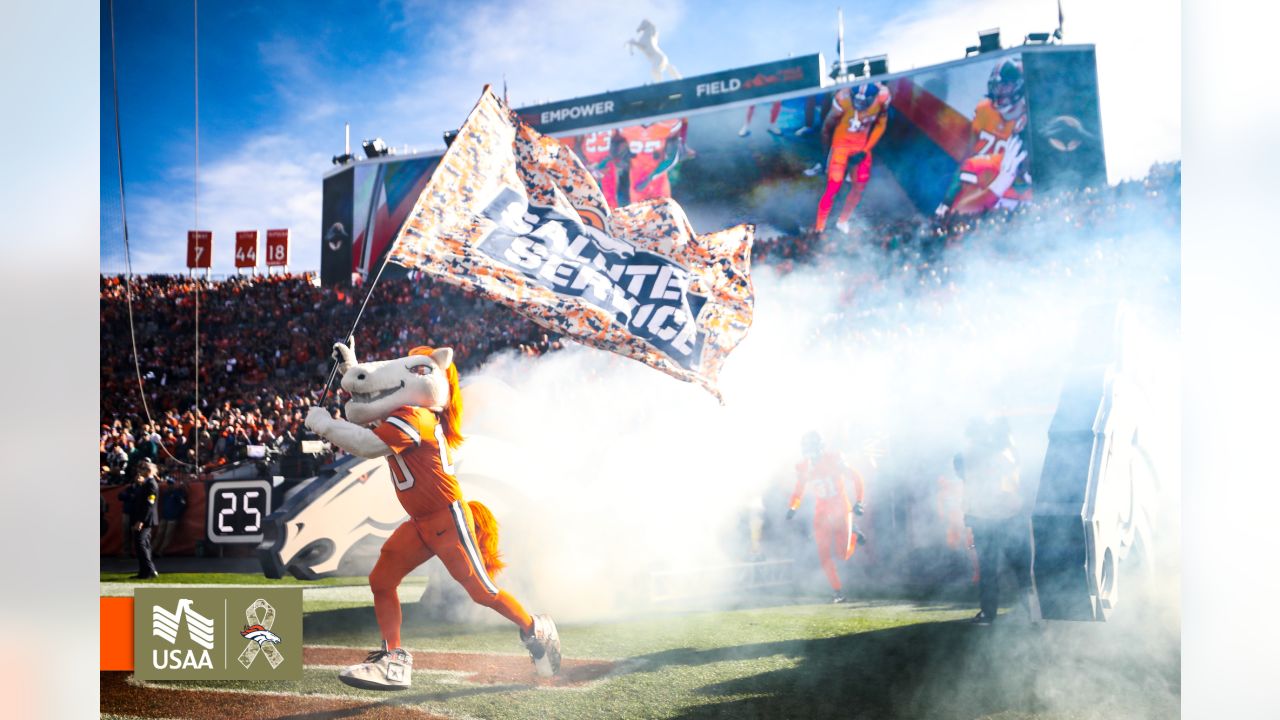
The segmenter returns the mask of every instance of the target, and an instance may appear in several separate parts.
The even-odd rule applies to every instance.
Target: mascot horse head
[[[459,389],[459,380],[451,348],[414,347],[405,358],[359,363],[352,348],[339,342],[334,346],[340,359],[341,387],[352,396],[345,406],[345,415],[351,423],[365,425],[384,420],[397,409],[404,406],[425,407],[439,415],[448,448],[455,449],[461,445],[462,395]]]

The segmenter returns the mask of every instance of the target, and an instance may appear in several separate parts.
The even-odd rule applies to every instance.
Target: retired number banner
[[[201,268],[211,268],[212,260],[212,231],[204,231],[190,230],[187,234],[187,252],[186,263],[187,267],[192,269]]]
[[[510,306],[542,326],[586,344],[636,359],[685,381],[697,382],[720,399],[716,378],[723,361],[749,330],[753,312],[753,292],[749,272],[753,228],[747,224],[697,237],[679,204],[669,198],[645,201],[610,211],[595,180],[568,147],[520,122],[487,87],[416,203],[393,247],[389,260],[485,295]]]
[[[237,231],[235,235],[235,268],[257,268],[258,230],[249,231]]]
[[[266,266],[284,266],[288,264],[288,256],[290,233],[289,229],[268,229],[266,233]]]

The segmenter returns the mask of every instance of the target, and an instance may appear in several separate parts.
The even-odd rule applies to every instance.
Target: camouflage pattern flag
[[[547,329],[586,344],[636,359],[685,381],[696,382],[720,398],[716,377],[726,357],[745,335],[752,321],[754,295],[749,272],[753,227],[744,225],[697,237],[679,204],[667,197],[610,210],[596,182],[576,155],[554,138],[546,137],[524,124],[486,87],[418,200],[394,244],[388,260],[504,303]]]

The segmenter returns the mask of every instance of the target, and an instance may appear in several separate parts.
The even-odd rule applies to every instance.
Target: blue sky
[[[441,132],[460,123],[486,82],[499,87],[505,74],[513,104],[520,105],[639,85],[648,79],[647,62],[623,47],[642,18],[649,18],[661,29],[661,46],[685,76],[816,52],[834,57],[836,2],[711,2],[648,0],[623,4],[569,0],[448,3],[426,0],[247,2],[206,0],[199,9],[199,225],[215,232],[215,273],[231,272],[230,239],[236,229],[292,227],[294,269],[317,269],[321,177],[341,150],[343,121],[351,121],[353,145],[378,135],[395,147],[423,150],[441,147]],[[122,137],[133,269],[137,272],[182,272],[186,230],[196,223],[192,3],[117,0],[115,23]],[[1067,41],[1098,44],[1100,93],[1111,180],[1141,175],[1153,161],[1180,158],[1180,19],[1178,5],[1151,0],[1121,4],[1065,0]],[[1008,44],[1030,31],[1052,29],[1056,21],[1056,0],[913,1],[845,4],[846,55],[889,53],[891,69],[902,70],[958,58],[980,29],[999,25]],[[116,273],[124,268],[111,89],[111,62],[107,7],[103,2],[101,53],[101,269]]]

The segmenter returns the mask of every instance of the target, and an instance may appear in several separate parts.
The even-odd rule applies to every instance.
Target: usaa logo
[[[302,676],[302,588],[229,588],[136,588],[134,598],[134,676],[142,680],[300,680]]]
[[[171,645],[177,645],[181,641],[188,646],[185,650],[177,647],[171,648],[153,647],[151,653],[152,667],[157,670],[178,669],[212,669],[213,665],[209,653],[214,648],[215,636],[215,620],[205,616],[195,610],[193,601],[188,598],[181,598],[172,612],[160,604],[152,605],[152,636],[157,637]]]

